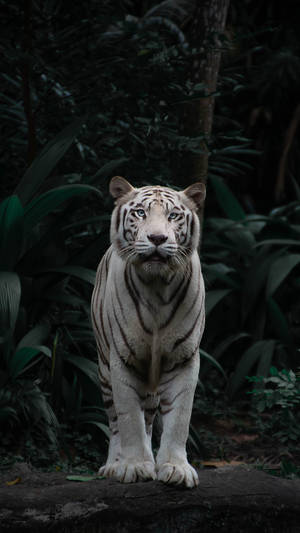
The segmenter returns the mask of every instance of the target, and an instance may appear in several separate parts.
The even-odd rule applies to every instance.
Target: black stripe
[[[166,380],[162,382],[160,382],[159,387],[162,387],[169,383],[174,379],[179,376],[180,372],[175,373],[173,376],[172,376]],[[169,373],[167,371],[163,370],[163,374],[165,373]],[[172,371],[176,369],[174,368],[173,368]]]
[[[99,355],[101,361],[105,366],[109,367],[108,361],[107,360],[105,356],[101,346],[100,346],[99,342],[96,342],[97,346],[98,355]],[[98,335],[99,333],[97,329]]]
[[[163,410],[161,406],[160,406],[159,410],[162,416],[163,416],[169,413],[173,410],[175,406],[172,406],[164,410]]]
[[[162,399],[160,403],[160,411],[163,416],[167,414],[172,411],[175,407],[175,405],[174,404],[176,399],[182,394],[186,392],[186,389],[184,388],[176,394],[172,400],[164,400]],[[165,406],[168,408],[164,410],[163,407]]]
[[[192,214],[192,218],[190,228],[190,236],[193,237],[194,229],[195,222],[194,220],[194,216],[195,216],[193,212]]]
[[[115,291],[117,302],[121,312],[124,322],[127,322],[127,319],[125,315],[122,303],[119,295],[118,288],[118,284],[116,281],[115,286]]]
[[[105,270],[106,280],[104,281],[108,281],[107,280],[109,269],[109,264],[111,253],[110,254],[106,254],[105,261]]]
[[[140,376],[140,375],[137,368],[133,366],[127,364],[127,362],[122,355],[118,349],[118,348],[117,344],[113,335],[113,331],[112,326],[108,315],[108,320],[112,338],[115,350],[120,360],[126,367],[130,366],[137,376],[138,378],[143,379],[143,376]],[[126,385],[127,386],[133,389],[139,398],[143,401],[145,397],[141,395],[133,385],[127,382]]]
[[[103,309],[101,303],[100,306],[99,313],[101,326],[104,340],[108,348],[109,348],[109,342],[106,336],[105,331],[103,317]]]
[[[139,292],[132,276],[132,272],[130,268],[129,277],[133,291],[134,292],[138,302],[139,302],[139,304],[147,308],[150,312],[151,313],[156,313],[156,307],[153,306],[151,301],[150,301],[143,296],[143,298],[140,298],[140,294]],[[138,276],[137,276],[138,278],[140,277]]]
[[[192,353],[192,354],[180,361],[175,362],[173,366],[167,370],[163,369],[163,374],[169,374],[169,373],[184,367],[187,363],[189,363],[191,359],[195,356],[196,353],[199,349],[199,344],[198,342],[195,349]],[[163,385],[171,381],[172,381],[175,376],[173,376],[168,380],[161,384],[162,385]],[[178,375],[177,373],[176,376]]]
[[[185,277],[184,280],[185,282],[180,293],[179,292],[178,298],[176,304],[172,310],[168,319],[160,326],[160,330],[166,327],[171,321],[175,315],[179,307],[182,303],[188,291],[189,287],[192,277],[192,264],[189,264],[190,270],[189,274],[186,279]]]
[[[117,344],[113,334],[113,330],[112,325],[110,320],[109,315],[107,315],[110,331],[111,336],[115,350],[119,358],[122,360],[122,354],[119,352]]]
[[[165,203],[170,203],[174,208],[175,204],[175,203],[171,197],[167,197],[165,201],[167,202]]]
[[[186,223],[187,229],[186,227],[186,232],[184,240],[181,244],[181,245],[185,245],[187,241],[189,238],[189,234],[190,218],[190,214],[187,214],[186,219]]]
[[[97,299],[95,298],[99,297],[100,292],[99,288],[101,283],[102,276],[104,265],[104,257],[105,257],[104,255],[100,262],[99,266],[97,270],[95,282],[94,291],[94,298]]]
[[[118,232],[120,223],[120,218],[121,206],[118,206],[117,210],[116,219],[116,232]]]
[[[176,277],[176,271],[175,273],[171,275],[170,279],[167,281],[165,281],[166,286],[167,285],[169,285],[173,282],[175,275]]]
[[[124,208],[123,215],[122,225],[123,229],[123,237],[125,241],[127,240],[125,234],[126,236],[125,225],[125,219],[127,214],[127,210],[128,209]]]
[[[191,328],[187,332],[184,337],[180,338],[177,339],[174,344],[173,349],[173,350],[176,348],[190,336],[195,328],[198,322],[201,312],[205,312],[203,311],[203,307],[201,306],[196,318]]]
[[[113,400],[105,400],[104,402],[103,400],[103,404],[106,410],[107,409],[108,409],[114,405]]]
[[[141,275],[139,271],[136,272],[137,277],[142,284],[147,286],[148,285],[151,283],[151,280],[147,279],[144,279]]]
[[[129,355],[132,355],[134,358],[136,355],[134,351],[129,344],[124,331],[120,323],[116,314],[115,308],[113,306],[113,311],[114,317],[121,333],[123,340],[126,346],[129,351]]]
[[[179,284],[176,285],[175,288],[171,294],[171,295],[168,300],[164,300],[160,293],[155,292],[156,295],[159,299],[162,305],[167,305],[171,303],[171,302],[179,292],[186,278],[183,276],[180,281]]]
[[[110,381],[108,381],[104,375],[102,373],[100,366],[98,366],[98,375],[101,382],[102,384],[102,382],[106,384],[106,388],[110,389],[110,391],[112,390]]]
[[[154,416],[155,415],[157,411],[157,407],[153,407],[155,408],[146,408],[145,410],[145,414],[150,416]]]
[[[170,400],[166,400],[162,399],[161,400],[160,404],[164,406],[164,405],[167,406],[167,407],[172,405],[179,396],[185,392],[186,392],[186,388],[185,388],[181,390]]]
[[[104,337],[103,337],[104,334],[103,327],[101,332],[98,326],[98,321],[97,323],[95,312],[93,307],[92,312],[92,320],[94,328],[97,332],[98,337],[102,342],[105,341]],[[102,348],[99,343],[96,336],[97,349],[98,347],[102,352]],[[107,360],[103,360],[103,364],[107,364]],[[109,346],[106,339],[106,342],[108,349],[109,347]],[[102,358],[100,359],[102,360]],[[103,335],[102,334],[103,332]]]
[[[151,334],[152,332],[151,330],[147,328],[141,315],[139,304],[139,300],[135,294],[129,282],[127,268],[128,265],[126,265],[124,273],[124,276],[126,287],[131,298],[136,308],[138,318],[140,323],[142,327],[146,333]]]
[[[169,201],[174,205],[175,205],[174,196],[170,194],[168,194],[164,192],[161,195],[165,201]]]
[[[185,314],[183,318],[183,322],[185,320],[188,315],[194,307],[199,297],[201,285],[201,277],[199,274],[198,282],[197,291],[193,300],[188,310]],[[202,293],[202,298],[200,306],[202,309],[203,303],[203,295]],[[200,272],[197,273],[200,274]]]
[[[106,381],[105,383],[100,380],[101,388],[103,395],[105,395],[111,397],[112,393],[112,388]]]

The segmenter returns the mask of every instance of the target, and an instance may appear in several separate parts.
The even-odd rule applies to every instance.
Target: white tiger
[[[199,257],[197,250],[199,239],[199,220],[196,212],[203,204],[205,196],[205,186],[198,182],[180,192],[161,186],[149,186],[134,188],[123,178],[117,176],[111,179],[110,192],[116,200],[111,222],[111,245],[99,264],[92,299],[92,320],[99,356],[99,372],[104,404],[107,410],[111,435],[107,463],[99,470],[100,474],[126,483],[149,479],[195,487],[198,483],[197,471],[187,462],[186,447],[194,394],[198,378],[199,364],[199,346],[204,327],[204,301],[205,293]],[[151,443],[153,419],[159,407],[162,418],[162,432],[159,450],[154,460]]]

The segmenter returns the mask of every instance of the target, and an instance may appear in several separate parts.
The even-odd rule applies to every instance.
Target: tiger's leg
[[[148,393],[144,403],[144,415],[145,419],[146,433],[149,441],[149,445],[151,448],[152,444],[152,435],[154,418],[155,418],[159,404],[159,395],[155,393]]]
[[[183,484],[190,488],[196,486],[199,482],[197,473],[193,467],[187,462],[186,447],[186,442],[188,437],[190,420],[195,390],[197,383],[199,368],[199,356],[198,349],[196,353],[185,365],[179,369],[175,367],[171,372],[162,373],[159,391],[161,396],[160,407],[163,425],[163,430],[161,438],[160,448],[157,455],[156,462],[157,476],[159,480],[166,483]]]
[[[101,466],[98,473],[104,476],[107,465],[111,464],[120,459],[120,438],[117,421],[117,417],[115,409],[113,402],[113,398],[112,389],[110,378],[110,373],[108,365],[103,363],[105,357],[99,358],[99,365],[98,372],[101,386],[103,402],[109,420],[110,436],[109,446],[108,453],[108,457],[105,465]]]
[[[119,430],[118,429],[117,418],[115,410],[113,406],[109,407],[106,407],[106,410],[109,420],[110,436],[108,454],[106,464],[99,468],[99,475],[106,475],[106,470],[110,464],[114,463],[120,460],[121,451]]]
[[[141,392],[145,386],[133,373],[128,370],[117,354],[111,352],[110,362],[110,366],[114,405],[116,412],[118,428],[120,440],[120,455],[118,459],[113,462],[106,464],[104,475],[126,483],[156,478],[155,465],[150,442],[146,432],[145,419],[143,409],[143,404],[145,397]]]

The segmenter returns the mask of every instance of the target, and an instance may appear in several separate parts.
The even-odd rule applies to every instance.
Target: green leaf
[[[86,358],[68,353],[64,353],[64,360],[70,363],[80,370],[88,377],[90,381],[100,389],[100,385],[98,373],[98,365],[92,361]]]
[[[225,379],[227,379],[227,377],[222,367],[215,358],[203,350],[201,349],[199,349],[200,355],[201,356],[203,357],[214,366],[221,372]]]
[[[40,351],[39,352],[44,354],[45,355],[50,358],[52,358],[52,352],[50,348],[46,346],[42,345],[35,345],[37,346],[32,346],[32,348],[35,348]]]
[[[85,482],[104,479],[106,478],[103,476],[99,476],[95,475],[91,476],[75,475],[69,475],[65,478],[70,481]]]
[[[217,289],[215,290],[211,290],[206,293],[206,300],[205,304],[206,310],[206,316],[210,315],[209,314],[215,306],[231,292],[232,292],[232,289]]]
[[[17,196],[11,196],[3,201],[0,206],[0,270],[13,270],[20,255],[23,239],[23,217],[24,211],[19,199]]]
[[[216,176],[210,176],[210,180],[213,186],[216,196],[218,202],[220,206],[228,217],[233,220],[238,221],[246,218],[245,212],[242,207],[238,201],[227,186],[222,179]]]
[[[8,371],[12,379],[18,377],[29,363],[41,352],[38,348],[27,347],[23,347],[16,351],[11,358],[8,363]]]
[[[83,225],[92,224],[97,224],[99,229],[100,226],[101,228],[101,222],[105,222],[106,223],[110,222],[111,219],[111,215],[107,213],[107,214],[85,218],[80,218],[82,219],[75,221],[77,222],[70,223],[63,227],[63,231],[73,228],[77,228]]]
[[[217,263],[206,265],[202,262],[202,266],[205,267],[205,270],[213,273],[217,277],[222,277],[226,275],[226,274],[230,272],[234,272],[234,270],[235,269],[231,268],[223,263]]]
[[[284,239],[268,239],[259,242],[254,246],[259,247],[265,245],[272,245],[291,246],[300,246],[300,240]]]
[[[10,419],[18,420],[16,419],[18,419],[16,410],[13,408],[9,406],[1,406],[0,409],[0,421],[6,421]]]
[[[265,343],[261,356],[259,360],[257,368],[257,373],[256,371],[257,376],[261,376],[265,377],[268,376],[270,370],[271,364],[275,350],[276,342],[275,340],[266,340]]]
[[[85,181],[88,183],[99,183],[99,178],[103,176],[107,177],[108,176],[118,168],[122,165],[129,161],[129,158],[125,157],[123,157],[116,160],[110,161],[103,165],[94,175],[89,178],[88,177]]]
[[[52,189],[34,199],[25,207],[24,216],[25,227],[27,232],[31,230],[38,222],[50,212],[54,211],[62,203],[76,196],[80,196],[92,192],[102,196],[99,190],[92,186],[79,184],[67,185]]]
[[[91,421],[82,422],[82,424],[90,424],[100,429],[108,438],[109,440],[110,436],[110,431],[107,425],[104,424],[93,420],[89,420]]]
[[[93,285],[94,285],[95,281],[96,272],[94,270],[88,269],[87,268],[75,265],[67,265],[69,266],[60,267],[56,267],[45,269],[38,271],[38,273],[47,272],[56,272],[74,276]]]
[[[257,155],[259,152],[256,150],[243,147],[245,146],[237,145],[232,145],[227,147],[226,147],[219,150],[220,153],[225,153],[242,154],[240,153],[246,154],[250,154]]]
[[[229,387],[229,393],[231,397],[236,393],[243,383],[250,372],[255,363],[261,358],[264,353],[264,349],[268,349],[268,343],[271,342],[267,340],[257,341],[257,342],[244,352],[237,365],[234,373],[230,380]]]
[[[249,333],[243,332],[238,332],[240,333],[235,333],[231,335],[223,340],[215,347],[214,352],[214,358],[217,359],[221,358],[222,356],[232,344],[242,339],[249,339],[250,337]]]
[[[35,347],[38,345],[43,343],[47,338],[50,332],[50,325],[48,322],[44,322],[37,325],[30,330],[19,342],[17,346],[17,350],[24,347]]]
[[[270,268],[274,261],[282,254],[281,249],[271,253],[269,249],[264,249],[257,253],[253,260],[244,277],[242,299],[242,318],[243,323],[252,311],[259,298],[262,296],[262,292],[266,284]]]
[[[215,263],[209,265],[202,263],[203,271],[206,281],[208,281],[208,285],[212,284],[216,279],[222,280],[224,283],[232,288],[239,289],[239,284],[232,280],[227,274],[231,274],[235,272],[235,270],[229,267],[223,263]]]
[[[256,242],[255,238],[253,234],[248,228],[243,225],[239,223],[235,223],[233,227],[224,232],[224,234],[234,245],[234,249],[236,254],[245,255],[245,256],[253,253],[253,247],[255,246]]]
[[[51,289],[46,291],[43,295],[43,299],[44,298],[51,301],[62,303],[65,305],[70,305],[74,307],[83,307],[85,306],[87,302],[82,298],[68,294],[55,292],[54,288],[51,287]]]
[[[293,337],[291,333],[290,328],[285,316],[282,312],[279,306],[275,300],[271,297],[269,297],[268,302],[268,315],[271,323],[273,327],[274,334],[276,335],[276,338],[280,339],[282,343],[293,347]]]
[[[21,294],[21,285],[19,277],[16,273],[10,272],[0,272],[0,327],[5,331],[9,329],[13,332],[14,331],[19,309]]]
[[[270,297],[275,292],[280,285],[286,278],[295,266],[300,263],[300,254],[290,254],[278,258],[271,266],[268,278],[266,294]]]
[[[199,456],[203,456],[207,455],[207,450],[204,445],[203,443],[203,439],[202,437],[192,424],[190,424],[189,431],[189,442],[194,448],[195,453]]]
[[[87,407],[83,407],[79,416],[79,422],[82,423],[89,422],[94,420],[95,421],[102,422],[107,420],[106,412],[104,408],[102,406],[101,408],[97,405],[88,405]]]
[[[72,144],[81,127],[86,119],[82,117],[74,121],[69,125],[51,141],[46,145],[38,157],[33,162],[26,172],[15,190],[15,193],[20,199],[24,205],[33,197],[46,177],[47,177]]]

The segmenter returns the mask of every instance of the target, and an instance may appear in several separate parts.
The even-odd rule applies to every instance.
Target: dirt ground
[[[245,464],[252,465],[275,474],[282,475],[296,474],[300,476],[300,443],[288,441],[284,442],[270,434],[259,432],[255,427],[251,418],[246,418],[242,412],[240,416],[221,418],[209,418],[202,416],[195,417],[194,422],[195,429],[203,436],[202,444],[201,457],[199,464],[205,467],[216,468],[225,464]],[[288,465],[291,465],[291,472],[285,472],[284,467],[289,468]],[[191,455],[195,455],[195,451],[191,449]]]

